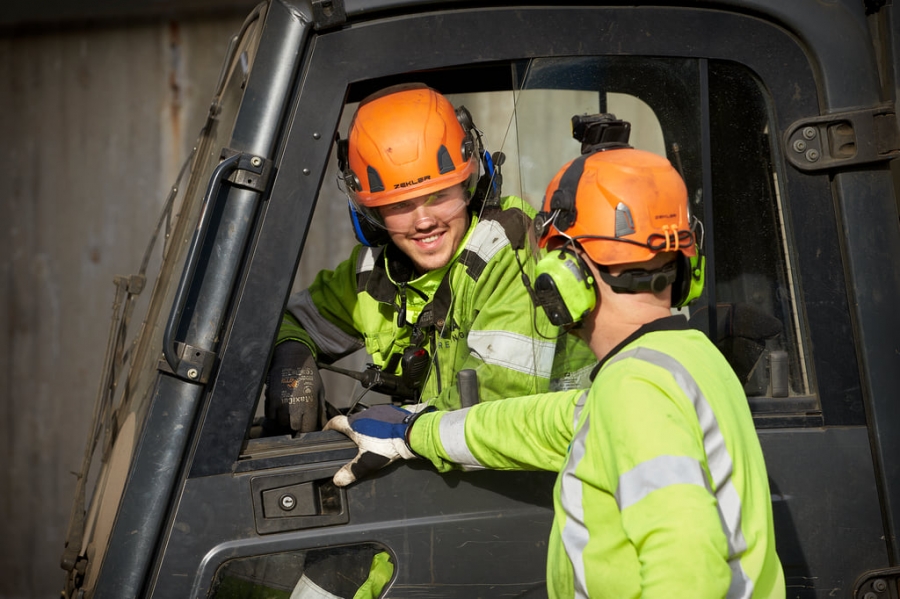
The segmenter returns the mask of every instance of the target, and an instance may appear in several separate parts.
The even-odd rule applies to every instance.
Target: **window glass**
[[[799,289],[791,264],[789,219],[779,185],[774,152],[778,145],[769,124],[772,120],[763,88],[747,69],[733,63],[686,59],[609,58],[541,59],[532,60],[516,101],[514,122],[504,150],[519,168],[518,177],[509,177],[510,167],[504,173],[505,191],[522,194],[532,205],[540,206],[545,185],[563,164],[578,155],[579,143],[568,136],[571,115],[609,111],[632,124],[631,145],[666,156],[685,176],[692,213],[702,222],[698,231],[709,255],[706,293],[685,312],[692,325],[709,333],[739,375],[755,412],[778,412],[790,409],[758,398],[805,398],[812,393],[802,326]],[[703,188],[703,101],[709,104],[709,189]],[[708,69],[708,88],[701,87],[702,68]],[[703,194],[712,198],[708,206]]]
[[[716,315],[728,337],[720,330],[719,339],[727,356],[746,383],[747,396],[780,398],[809,396],[812,392],[808,369],[809,357],[803,331],[802,303],[795,270],[792,266],[790,219],[779,182],[774,151],[778,144],[765,94],[759,83],[745,68],[733,63],[711,62],[709,66],[710,147],[713,203],[713,217],[716,301],[725,308]]]

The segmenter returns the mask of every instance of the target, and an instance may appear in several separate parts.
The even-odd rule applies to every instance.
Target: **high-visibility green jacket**
[[[764,460],[743,389],[723,356],[702,333],[686,328],[684,317],[674,316],[646,325],[603,359],[589,391],[572,391],[511,399],[447,413],[436,412],[419,417],[410,433],[411,448],[443,470],[451,468],[540,469],[559,471],[554,493],[554,520],[549,547],[547,572],[550,597],[668,598],[785,598],[783,571],[776,553],[770,493]]]
[[[548,322],[543,310],[534,306],[522,281],[523,268],[533,282],[534,257],[528,256],[527,232],[535,210],[522,200],[511,196],[502,199],[501,207],[485,209],[480,218],[475,215],[451,262],[444,267],[418,276],[409,258],[392,244],[376,248],[357,245],[349,258],[332,271],[321,271],[310,287],[290,298],[277,341],[298,340],[311,347],[318,360],[333,361],[365,347],[374,364],[391,373],[401,373],[400,357],[408,346],[419,345],[427,349],[434,362],[421,389],[420,399],[444,410],[460,407],[456,373],[468,368],[476,371],[481,401],[548,391],[552,377],[556,388],[586,386],[591,366],[597,362],[585,344],[571,341]]]

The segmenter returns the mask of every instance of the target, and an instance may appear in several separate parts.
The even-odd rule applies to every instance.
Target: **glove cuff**
[[[429,406],[417,412],[411,413],[403,419],[403,423],[407,425],[404,434],[404,442],[406,447],[413,456],[420,459],[424,459],[425,457],[414,451],[410,443],[410,434],[412,427],[416,420],[424,414],[437,411],[434,406]]]

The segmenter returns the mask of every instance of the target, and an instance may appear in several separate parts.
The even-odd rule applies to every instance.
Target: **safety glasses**
[[[366,211],[377,217],[375,222],[386,230],[399,232],[406,231],[422,226],[426,226],[431,222],[438,224],[446,223],[465,210],[468,203],[468,195],[461,185],[453,185],[452,187],[424,196],[410,199]]]

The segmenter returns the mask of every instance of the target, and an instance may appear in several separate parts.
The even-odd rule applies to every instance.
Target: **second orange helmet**
[[[686,188],[682,178],[668,160],[650,152],[629,148],[599,151],[580,157],[565,165],[548,185],[538,223],[543,222],[540,240],[541,248],[556,237],[576,239],[596,264],[611,265],[651,260],[657,252],[679,250],[686,256],[694,256],[696,251],[691,227]]]

